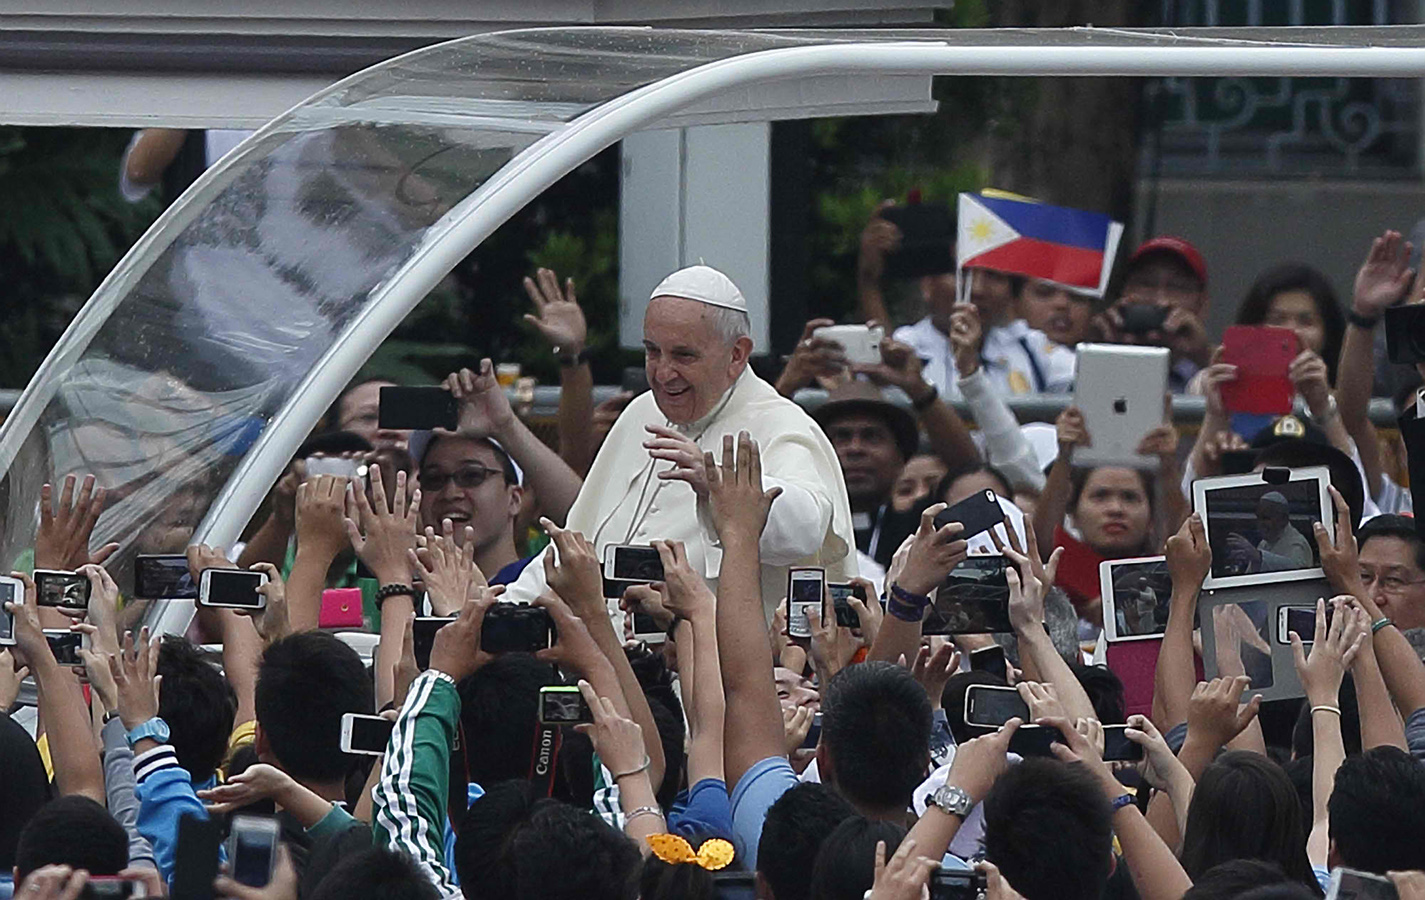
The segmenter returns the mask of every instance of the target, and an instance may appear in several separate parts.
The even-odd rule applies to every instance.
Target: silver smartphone
[[[344,753],[377,756],[384,756],[395,722],[381,716],[352,713],[344,713],[341,720],[340,748]]]
[[[821,617],[825,580],[824,568],[816,567],[796,567],[789,569],[787,595],[787,627],[789,636],[799,638],[809,638],[811,634],[811,616]]]

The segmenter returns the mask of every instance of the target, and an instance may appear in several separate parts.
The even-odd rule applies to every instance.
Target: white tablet
[[[1292,469],[1266,469],[1259,473],[1198,479],[1193,482],[1193,508],[1203,519],[1212,553],[1212,566],[1203,587],[1210,589],[1320,578],[1324,577],[1313,529],[1315,522],[1323,523],[1328,535],[1334,535],[1334,508],[1328,493],[1329,468],[1321,466]]]
[[[1145,435],[1164,421],[1164,401],[1168,386],[1169,352],[1167,348],[1081,343],[1076,350],[1077,356],[1074,404],[1081,411],[1091,444],[1074,448],[1073,464],[1077,466],[1119,465],[1140,468],[1156,468],[1160,461],[1155,457],[1138,455],[1137,449]]]
[[[1172,587],[1164,555],[1104,561],[1100,563],[1100,575],[1105,639],[1113,642],[1159,638],[1165,633]]]

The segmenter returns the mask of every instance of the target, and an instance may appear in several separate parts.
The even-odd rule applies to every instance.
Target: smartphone
[[[1227,328],[1223,335],[1221,362],[1237,365],[1237,377],[1221,386],[1222,401],[1228,412],[1267,415],[1280,415],[1290,412],[1296,391],[1289,376],[1290,365],[1300,351],[1296,334],[1290,329],[1278,327],[1234,325]]]
[[[1393,882],[1384,876],[1342,867],[1331,869],[1329,885],[1325,896],[1327,900],[1397,900],[1399,895]]]
[[[1294,632],[1298,634],[1305,645],[1314,643],[1316,620],[1316,606],[1283,606],[1278,608],[1277,642],[1284,645],[1290,644],[1290,633]],[[1327,627],[1329,628],[1335,609],[1328,603],[1326,607]]]
[[[794,567],[789,569],[787,595],[787,627],[789,636],[799,638],[810,638],[810,616],[821,617],[824,592],[825,576],[824,569],[819,567]]]
[[[812,723],[799,749],[815,749],[819,743],[820,734],[822,727],[822,713],[818,710],[813,717]]]
[[[1000,727],[1012,718],[1018,717],[1022,723],[1030,723],[1030,710],[1015,687],[1003,687],[994,685],[972,684],[966,689],[964,707],[964,721],[969,725],[993,728]]]
[[[481,632],[481,649],[489,653],[532,652],[552,646],[556,628],[547,610],[542,607],[511,603],[497,603],[486,613]]]
[[[959,522],[964,529],[956,536],[956,540],[966,540],[991,529],[1005,520],[1005,514],[994,491],[987,489],[970,496],[939,513],[934,520],[934,526],[938,529],[951,522]]]
[[[593,715],[586,701],[578,687],[573,685],[547,685],[540,688],[539,696],[538,720],[541,724],[550,725],[569,726],[593,723]]]
[[[139,599],[181,599],[196,600],[198,596],[198,587],[194,582],[190,573],[186,556],[179,554],[140,554],[135,557],[134,576],[134,596]]]
[[[424,671],[429,668],[430,657],[436,633],[440,628],[454,620],[454,617],[415,617],[413,621],[413,651],[418,669]]]
[[[43,633],[58,664],[62,666],[81,666],[85,664],[78,651],[86,646],[85,637],[82,633],[61,629],[44,629]]]
[[[197,602],[198,606],[255,610],[266,609],[266,596],[256,590],[267,582],[267,574],[260,572],[236,569],[210,568],[201,571]]]
[[[1141,761],[1144,756],[1144,747],[1128,739],[1125,733],[1128,725],[1119,725],[1103,725],[1104,741],[1104,747],[1102,757],[1103,761],[1121,761],[1134,762]]]
[[[870,326],[863,324],[847,324],[820,327],[813,331],[812,338],[830,341],[839,344],[843,349],[847,362],[853,364],[875,365],[882,361],[880,345],[885,333],[881,326]]]
[[[0,576],[0,646],[9,646],[15,644],[13,614],[6,610],[4,604],[12,602],[18,604],[23,603],[24,591],[23,583],[17,579],[6,576]]]
[[[850,628],[860,628],[860,622],[859,615],[849,602],[852,597],[859,599],[864,603],[869,602],[862,585],[849,583],[828,583],[826,587],[832,598],[835,616],[838,626]]]
[[[170,896],[187,900],[210,900],[214,897],[213,884],[218,874],[219,852],[222,841],[222,821],[217,817],[200,819],[192,815],[182,815],[178,823],[174,870],[170,886]],[[234,861],[229,852],[229,863]]]
[[[1425,361],[1425,304],[1406,304],[1385,309],[1384,318],[1388,358],[1392,363],[1411,364]]]
[[[395,722],[380,716],[346,713],[341,718],[340,748],[344,753],[365,755],[380,756],[385,753]]]
[[[922,624],[922,634],[988,634],[1013,632],[1008,610],[1009,590],[1006,575],[1009,565],[1006,557],[998,555],[968,556],[953,569],[942,584]]]
[[[1027,724],[1019,727],[1012,736],[1007,749],[1023,757],[1041,757],[1054,756],[1050,746],[1055,743],[1066,743],[1058,729],[1050,726],[1031,725]]]
[[[1134,335],[1143,335],[1162,329],[1170,308],[1156,304],[1138,303],[1131,303],[1121,306],[1119,310],[1123,321],[1122,332]]]
[[[935,869],[931,874],[928,883],[929,897],[933,900],[978,900],[986,895],[988,888],[988,882],[984,873],[966,870]]]
[[[232,818],[227,843],[227,857],[230,876],[236,882],[251,887],[264,888],[270,881],[275,869],[280,827],[276,819],[263,816],[237,815]]]
[[[665,579],[662,560],[657,550],[648,546],[622,545],[611,545],[605,548],[604,571],[606,578],[640,584],[656,582]]]
[[[98,876],[90,875],[79,895],[82,900],[135,900],[148,897],[146,885],[140,880],[124,878],[117,876]]]
[[[948,204],[912,202],[883,209],[879,215],[897,226],[901,233],[899,248],[886,256],[884,273],[887,278],[913,278],[956,271],[953,250],[955,239],[955,219]]]
[[[453,394],[441,387],[412,387],[384,386],[379,389],[378,422],[380,428],[403,430],[426,430],[443,429],[454,431],[458,425],[458,410],[457,401]]]
[[[995,675],[1007,682],[1008,678],[1008,666],[1003,647],[997,644],[972,651],[969,657],[970,671],[984,671]]]
[[[305,476],[309,479],[322,475],[329,475],[355,479],[364,473],[365,466],[354,459],[343,457],[315,456],[304,459]]]
[[[60,570],[34,569],[33,576],[37,592],[37,605],[43,607],[53,607],[71,609],[87,609],[91,589],[91,585],[87,576],[76,572]]]

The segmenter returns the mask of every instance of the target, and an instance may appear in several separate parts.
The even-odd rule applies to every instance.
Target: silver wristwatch
[[[974,805],[972,798],[965,790],[957,786],[947,783],[935,790],[928,798],[929,803],[946,813],[958,817],[963,821],[967,818]]]

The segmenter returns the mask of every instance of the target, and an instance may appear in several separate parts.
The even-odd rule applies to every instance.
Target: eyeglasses
[[[420,471],[419,479],[421,488],[431,494],[440,493],[452,480],[461,489],[472,489],[480,487],[490,476],[498,475],[503,478],[504,472],[499,469],[477,465],[473,465],[462,468],[452,475],[439,472]]]
[[[1368,589],[1378,582],[1381,590],[1385,593],[1394,595],[1402,592],[1409,587],[1425,583],[1425,579],[1407,580],[1392,575],[1378,576],[1373,571],[1362,569],[1360,573],[1362,584]]]

